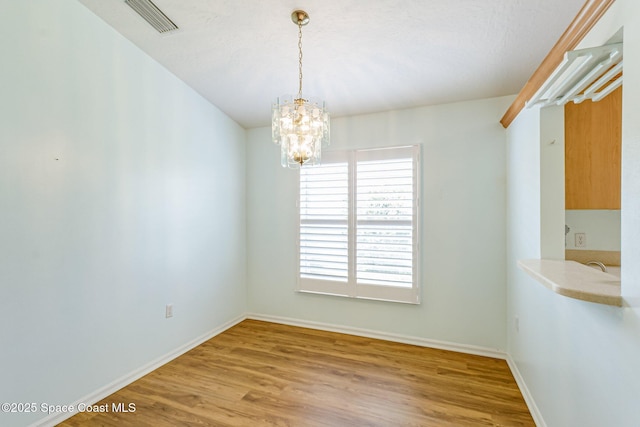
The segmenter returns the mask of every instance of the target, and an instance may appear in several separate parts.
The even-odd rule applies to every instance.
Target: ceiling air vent
[[[590,99],[595,102],[605,97],[622,84],[623,56],[623,43],[617,43],[597,47],[566,52],[563,61],[545,83],[526,104],[527,108],[536,105],[546,106],[553,105],[563,105],[569,102],[579,103],[585,100]]]
[[[134,10],[152,26],[160,33],[166,33],[178,29],[177,25],[170,19],[150,0],[125,0],[125,3],[128,5]]]

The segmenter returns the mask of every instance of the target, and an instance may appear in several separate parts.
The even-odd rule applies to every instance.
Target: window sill
[[[561,295],[572,298],[602,304],[616,306],[622,306],[620,278],[573,261],[532,259],[518,261],[518,266],[528,274],[549,289]]]

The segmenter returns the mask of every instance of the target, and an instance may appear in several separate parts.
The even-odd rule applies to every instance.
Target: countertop
[[[620,277],[587,266],[574,261],[534,259],[518,261],[518,266],[543,285],[560,295],[591,302],[616,306],[622,306],[622,301],[620,281]]]

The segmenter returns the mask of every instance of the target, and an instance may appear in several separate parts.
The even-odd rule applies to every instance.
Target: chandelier
[[[272,136],[273,142],[281,147],[281,166],[297,169],[304,165],[311,165],[319,163],[321,159],[321,145],[329,145],[330,119],[324,102],[313,98],[304,99],[302,95],[302,27],[309,22],[309,16],[305,11],[297,10],[291,14],[292,21],[298,26],[299,74],[299,83],[297,96],[284,95],[276,99],[272,106]]]

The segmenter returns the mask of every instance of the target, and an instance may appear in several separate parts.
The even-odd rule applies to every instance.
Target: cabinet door
[[[569,103],[565,105],[565,195],[566,209],[620,209],[621,179],[621,136],[622,114],[622,86],[598,102],[585,101],[579,104]]]

